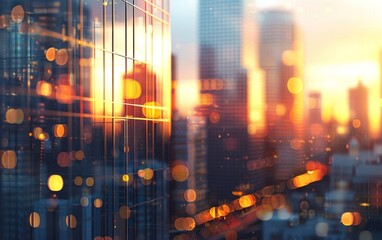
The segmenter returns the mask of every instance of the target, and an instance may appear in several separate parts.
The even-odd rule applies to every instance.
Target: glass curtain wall
[[[168,239],[168,157],[171,111],[171,96],[169,0],[102,0],[5,0],[0,3],[0,163],[0,239]]]

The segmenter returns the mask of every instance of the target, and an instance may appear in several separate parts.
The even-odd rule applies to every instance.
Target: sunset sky
[[[304,81],[306,91],[315,90],[322,91],[325,111],[324,118],[329,118],[330,111],[334,112],[333,117],[341,122],[345,123],[349,114],[348,109],[348,88],[356,85],[360,79],[369,89],[369,108],[373,133],[374,135],[378,129],[379,113],[380,106],[379,99],[380,84],[379,67],[379,52],[382,47],[382,1],[376,0],[319,0],[258,0],[254,2],[259,10],[274,9],[287,9],[294,13],[297,25],[302,35],[305,61]],[[197,79],[197,14],[198,0],[183,0],[181,1],[172,1],[172,35],[173,51],[178,57],[178,80],[190,80]]]

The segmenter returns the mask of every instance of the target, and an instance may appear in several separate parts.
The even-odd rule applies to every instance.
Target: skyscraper
[[[290,178],[294,173],[302,168],[304,160],[302,142],[304,136],[303,129],[303,102],[302,60],[302,49],[297,30],[293,16],[290,12],[281,10],[270,10],[261,12],[258,17],[260,38],[259,43],[259,49],[260,57],[259,62],[265,76],[265,94],[267,131],[268,149],[276,154],[278,161],[275,167],[274,179],[283,180]]]
[[[255,11],[253,2],[245,0],[212,0],[210,1],[200,1],[199,6],[199,73],[201,89],[201,104],[208,119],[207,141],[208,182],[210,202],[214,203],[232,198],[232,191],[238,190],[249,191],[255,186],[251,184],[252,179],[245,162],[251,157],[256,158],[262,154],[261,147],[254,151],[252,156],[249,156],[250,138],[248,126],[250,122],[250,105],[248,99],[249,84],[260,80],[256,56],[256,36]]]
[[[363,85],[361,81],[359,81],[356,87],[349,89],[349,98],[350,122],[350,126],[351,134],[358,139],[361,146],[365,147],[369,145],[370,138],[369,137],[369,130],[368,97],[368,92],[367,88]]]
[[[0,175],[1,239],[168,239],[168,170],[171,105],[169,1],[113,1],[49,0],[14,1],[8,0],[1,3],[0,12],[0,79],[1,118],[3,123],[0,127]]]

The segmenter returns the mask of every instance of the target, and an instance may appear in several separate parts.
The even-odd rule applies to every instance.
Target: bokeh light
[[[353,225],[354,219],[353,214],[350,212],[346,212],[342,214],[341,217],[341,223],[345,226],[349,226]]]
[[[160,104],[156,102],[152,101],[150,102],[146,102],[142,108],[143,115],[147,118],[152,119],[157,119],[161,117],[161,114],[162,112],[160,108]]]
[[[51,175],[48,179],[48,184],[47,182],[48,188],[52,191],[61,191],[64,185],[64,183],[63,178],[59,175]]]
[[[101,208],[103,204],[103,203],[102,199],[98,198],[94,200],[93,204],[95,208]]]
[[[252,206],[256,203],[256,198],[252,195],[247,195],[240,197],[239,202],[239,203],[242,208],[246,208]]]
[[[36,212],[32,212],[29,216],[29,223],[32,228],[38,228],[40,225],[40,215]]]
[[[131,79],[125,79],[124,82],[125,86],[124,87],[124,98],[127,99],[136,99],[140,97],[142,91],[140,83],[138,81]]]
[[[189,176],[189,171],[186,165],[178,164],[174,166],[171,171],[172,177],[175,181],[179,182],[183,182],[187,180]]]
[[[13,22],[17,23],[21,23],[23,21],[25,13],[23,7],[20,5],[18,5],[14,7],[11,12],[11,18]]]
[[[83,178],[81,176],[77,176],[74,178],[74,182],[76,186],[81,186],[83,183]]]
[[[64,65],[68,62],[69,56],[67,49],[59,49],[56,54],[55,58],[55,62],[59,65]]]
[[[129,175],[127,174],[123,174],[122,177],[122,181],[127,182],[129,181]]]
[[[6,169],[14,169],[16,167],[17,163],[17,156],[15,152],[16,151],[8,150],[4,152],[3,152],[1,156],[1,159],[2,167]]]
[[[184,197],[185,201],[190,202],[194,202],[196,199],[197,195],[195,190],[193,189],[187,189],[184,193]]]
[[[72,228],[70,229],[76,228],[77,224],[77,220],[75,216],[71,214],[67,216],[66,215],[65,222],[67,227]]]
[[[85,183],[86,181],[86,185],[89,187],[92,187],[94,184],[94,178],[90,177],[87,177]]]
[[[47,60],[51,62],[55,60],[56,56],[57,49],[53,47],[51,47],[47,49],[45,53],[45,56]]]
[[[129,207],[127,206],[121,206],[119,210],[119,216],[123,219],[128,219],[130,217],[131,211]]]
[[[80,203],[82,207],[87,207],[89,205],[89,201],[88,197],[81,197],[80,199]]]
[[[53,128],[54,136],[59,138],[66,137],[68,133],[67,126],[66,124],[55,124]]]
[[[294,77],[293,77],[288,80],[287,87],[290,93],[295,94],[299,94],[303,89],[303,83],[300,78]]]

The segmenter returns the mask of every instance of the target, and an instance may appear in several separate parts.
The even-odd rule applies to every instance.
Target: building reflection
[[[122,1],[105,2],[93,1],[37,1],[5,1],[1,7],[0,47],[1,55],[1,116],[4,122],[1,126],[1,209],[1,221],[0,228],[2,239],[168,239],[168,167],[171,106],[170,84],[169,1],[138,1],[134,3]],[[140,42],[133,48],[134,41]]]

